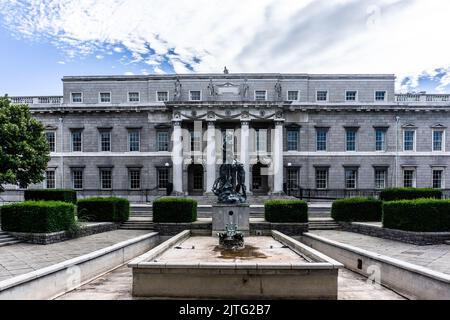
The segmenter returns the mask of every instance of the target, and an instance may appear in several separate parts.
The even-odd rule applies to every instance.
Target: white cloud
[[[56,63],[63,65],[67,64],[64,62],[66,61],[59,61]]]
[[[134,73],[129,71],[128,71],[123,74],[125,75],[134,75]]]
[[[99,54],[97,56],[96,54],[96,59],[100,60],[104,58],[104,56]]]
[[[5,26],[17,35],[25,38],[50,41],[72,58],[78,55],[90,55],[99,50],[107,54],[128,52],[122,63],[146,63],[154,73],[163,72],[162,64],[169,64],[177,73],[196,72],[221,72],[225,64],[231,72],[297,72],[320,73],[395,73],[398,77],[398,89],[408,90],[416,86],[420,75],[433,74],[438,67],[450,70],[450,46],[445,33],[450,27],[450,1],[392,0],[226,0],[169,1],[163,0],[49,0],[45,1],[29,0],[0,0],[0,10]],[[441,88],[450,83],[450,75],[441,79]],[[408,85],[400,86],[400,82],[408,76]]]

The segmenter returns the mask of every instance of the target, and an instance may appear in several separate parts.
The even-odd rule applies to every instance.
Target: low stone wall
[[[354,222],[350,223],[344,222],[339,222],[344,231],[348,231],[381,238],[403,242],[418,245],[424,245],[443,244],[446,240],[450,240],[450,232],[415,232],[391,229],[384,228],[379,226],[372,225],[364,223],[358,223]]]
[[[286,235],[291,236],[301,235],[305,232],[308,232],[308,223],[273,223],[265,221],[259,222],[250,222],[250,234],[253,235],[265,235],[263,236],[271,235],[271,230],[275,230],[280,232]]]
[[[192,223],[154,223],[154,230],[162,236],[173,236],[185,230],[190,230],[193,235],[206,235],[210,236],[212,228],[212,221],[197,221]]]
[[[119,228],[119,224],[114,223],[110,222],[102,222],[100,223],[91,223],[81,226],[81,228],[76,236],[72,236],[66,231],[57,232],[51,233],[31,233],[11,232],[7,232],[11,235],[19,239],[30,243],[37,244],[41,244],[45,245],[59,242],[67,240],[74,238],[82,237],[104,232],[111,231],[115,230]]]

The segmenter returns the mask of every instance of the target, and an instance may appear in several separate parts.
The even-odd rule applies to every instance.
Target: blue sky
[[[450,48],[446,34],[450,27],[450,2],[445,0],[245,0],[193,0],[189,1],[171,0],[0,0],[0,66],[2,73],[0,80],[0,94],[19,95],[58,95],[62,93],[61,78],[65,75],[144,74],[162,73],[221,72],[225,64],[231,72],[370,73],[393,73],[397,75],[397,91],[450,92]]]

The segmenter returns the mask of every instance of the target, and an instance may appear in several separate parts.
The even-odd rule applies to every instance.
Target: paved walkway
[[[131,296],[132,276],[131,269],[125,265],[86,284],[77,289],[60,296],[58,299],[63,300],[120,300],[141,299],[143,298],[135,298]],[[338,300],[401,300],[405,298],[384,287],[370,284],[366,282],[366,278],[343,268],[339,273],[338,284]]]
[[[117,230],[88,236],[48,245],[42,245],[23,243],[2,247],[0,247],[0,281],[22,274],[30,272],[83,255],[150,232],[143,230]]]
[[[384,255],[418,265],[426,267],[430,269],[448,274],[450,274],[450,245],[440,244],[442,245],[435,245],[421,246],[390,240],[350,232],[330,230],[314,230],[311,233],[339,242],[361,248],[373,252]]]

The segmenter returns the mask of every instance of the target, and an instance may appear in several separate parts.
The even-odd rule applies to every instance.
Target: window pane
[[[326,91],[317,91],[317,101],[327,101],[327,96],[328,92]]]
[[[375,100],[378,101],[384,101],[385,99],[386,92],[384,91],[376,91],[375,96]]]
[[[433,170],[432,175],[432,187],[437,189],[441,189],[442,187],[442,182],[443,170]]]
[[[108,103],[111,102],[111,94],[109,93],[100,93],[100,102],[104,103]]]
[[[377,129],[376,132],[376,151],[384,151],[385,149],[385,131],[380,129]]]
[[[298,91],[288,91],[288,100],[291,101],[297,101],[298,99]]]
[[[407,151],[413,151],[414,149],[414,137],[415,131],[414,131],[409,130],[404,132],[404,150]]]
[[[106,152],[111,151],[111,133],[108,131],[103,131],[101,132],[100,133],[101,151]]]
[[[158,169],[158,188],[167,188],[168,183],[169,171],[167,168],[160,168],[162,169]]]
[[[433,151],[441,151],[443,150],[442,145],[443,147],[443,131],[433,131]]]
[[[72,151],[75,152],[81,152],[82,150],[82,132],[80,131],[72,131]]]
[[[384,189],[386,186],[386,181],[387,173],[385,169],[376,169],[375,172],[375,188],[378,189]]]
[[[297,151],[298,149],[298,130],[288,130],[287,133],[287,147],[288,151]]]
[[[168,101],[168,93],[166,92],[157,92],[157,101]]]
[[[354,130],[347,130],[346,133],[346,150],[349,151],[356,151],[356,131]]]
[[[357,175],[357,170],[353,169],[346,169],[345,172],[345,185],[346,189],[356,189]]]
[[[55,146],[56,148],[55,141],[55,132],[46,132],[46,135],[47,141],[49,145],[50,152],[55,152]]]
[[[140,99],[139,92],[130,92],[129,95],[129,102],[139,102]]]
[[[169,133],[167,132],[158,132],[157,137],[157,150],[160,151],[169,151]]]
[[[318,129],[316,133],[317,147],[317,151],[326,151],[327,147],[327,130],[323,129]]]
[[[356,101],[357,92],[355,91],[347,91],[346,94],[346,100],[349,101]]]
[[[83,187],[83,171],[81,170],[73,170],[72,173],[72,178],[73,188],[76,189],[82,189]]]
[[[201,95],[200,91],[190,91],[190,100],[195,101],[200,101],[201,99]]]
[[[404,187],[414,187],[415,183],[414,182],[414,170],[404,170]]]
[[[80,93],[72,93],[72,102],[75,103],[81,103],[82,101],[82,94]]]
[[[139,131],[130,131],[129,134],[129,151],[131,152],[135,151],[139,151],[140,147],[140,135]]]
[[[112,187],[112,171],[109,169],[102,169],[100,172],[101,184],[101,188],[104,189],[111,189]]]
[[[140,170],[131,170],[129,171],[130,179],[130,188],[133,189],[140,189]]]
[[[255,100],[258,101],[265,101],[266,99],[266,91],[265,91],[259,90],[261,91],[255,91]]]
[[[328,171],[328,169],[316,169],[316,188],[319,189],[327,189]]]
[[[292,190],[300,188],[299,187],[299,170],[295,168],[288,168],[287,171],[287,178],[288,190]]]
[[[55,171],[46,171],[46,188],[49,189],[54,189],[56,187],[55,184]]]

